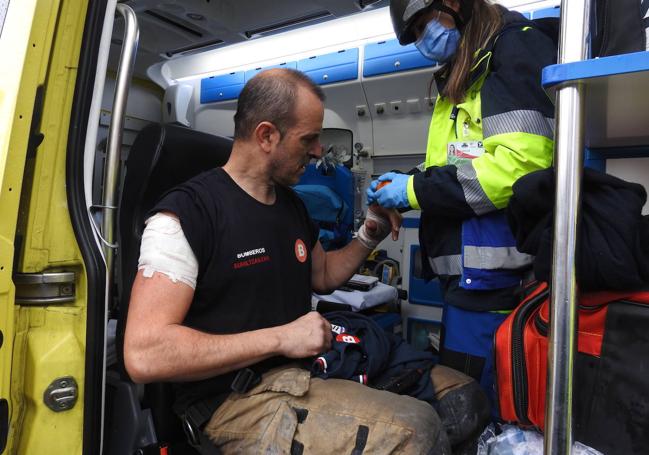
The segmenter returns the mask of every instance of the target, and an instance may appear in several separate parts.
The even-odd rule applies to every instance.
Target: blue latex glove
[[[368,204],[376,203],[381,206],[387,208],[407,208],[410,206],[407,195],[407,185],[410,175],[403,174],[392,172],[388,172],[372,182],[366,192]],[[377,191],[377,186],[383,181],[390,181],[392,182]]]

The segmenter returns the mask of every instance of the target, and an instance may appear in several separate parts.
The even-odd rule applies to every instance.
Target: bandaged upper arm
[[[174,282],[180,281],[195,289],[198,272],[198,263],[196,257],[187,240],[177,219],[163,213],[158,213],[146,220],[140,248],[140,255],[138,263],[138,270],[143,270],[143,277],[152,277],[156,271],[167,276]]]

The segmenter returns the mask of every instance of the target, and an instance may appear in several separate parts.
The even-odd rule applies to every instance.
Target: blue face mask
[[[431,60],[442,63],[447,62],[456,53],[460,38],[460,33],[456,28],[450,29],[445,28],[441,23],[434,19],[429,21],[420,37],[414,44],[423,56]]]

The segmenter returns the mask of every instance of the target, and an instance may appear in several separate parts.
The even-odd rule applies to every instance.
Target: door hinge
[[[13,280],[16,287],[15,304],[22,305],[38,305],[43,306],[74,302],[76,297],[75,288],[75,272],[50,272],[48,273],[37,273],[15,274]]]

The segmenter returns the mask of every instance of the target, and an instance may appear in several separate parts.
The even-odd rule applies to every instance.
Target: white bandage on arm
[[[374,250],[379,243],[391,232],[391,226],[389,221],[377,215],[371,210],[367,210],[366,220],[373,220],[376,224],[377,228],[373,232],[366,228],[365,222],[359,229],[356,238],[362,245],[371,250]]]
[[[149,278],[156,272],[166,275],[174,282],[180,281],[195,289],[198,272],[198,261],[183,232],[179,221],[174,217],[161,213],[157,213],[146,220],[140,248],[140,255],[138,263],[138,270],[143,270],[143,276]]]

